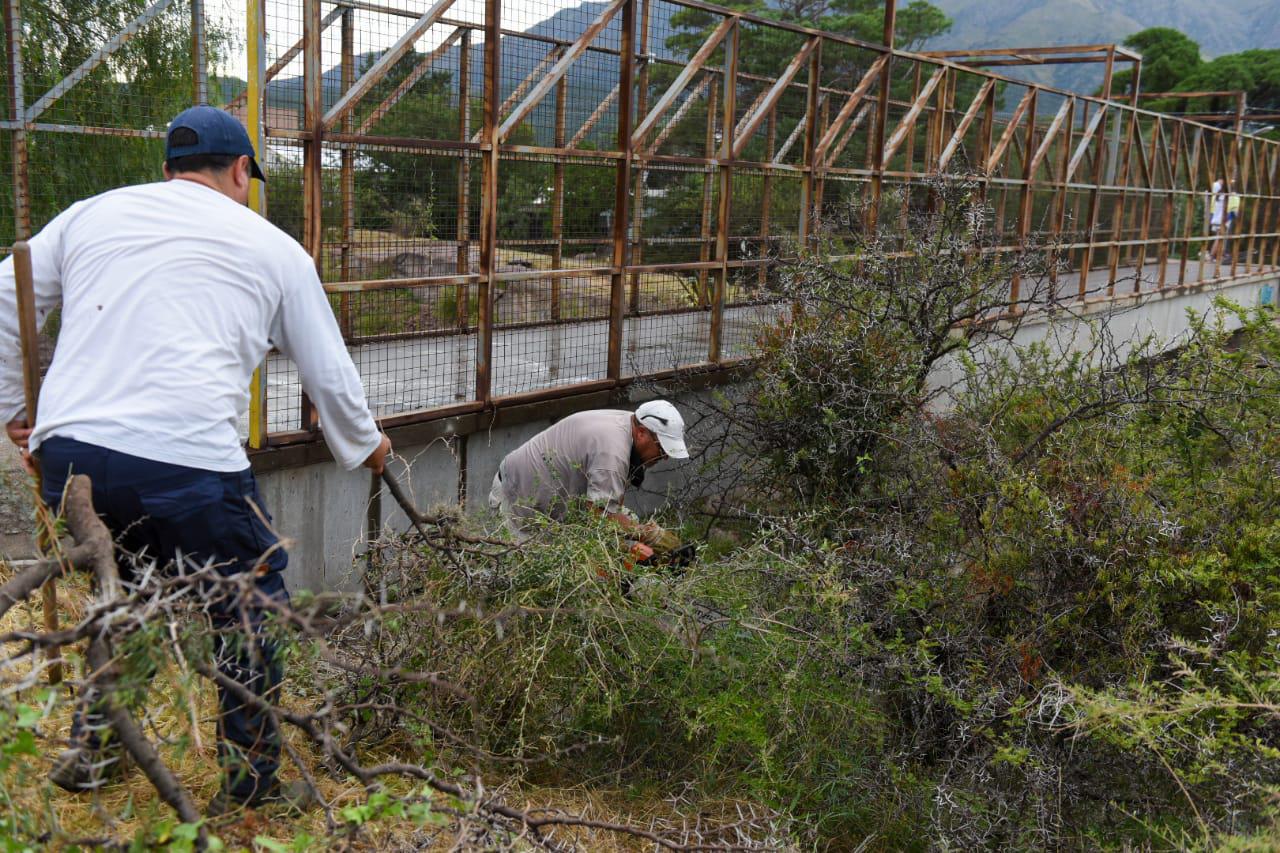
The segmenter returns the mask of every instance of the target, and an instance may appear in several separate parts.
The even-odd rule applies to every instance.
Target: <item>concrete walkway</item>
[[[350,351],[365,385],[371,408],[380,417],[474,400],[476,334],[427,337],[352,345]],[[603,379],[607,369],[608,321],[595,320],[544,327],[499,331],[494,336],[491,382],[493,396],[503,396]],[[707,310],[634,318],[625,321],[622,371],[625,376],[641,376],[708,361],[711,316]],[[268,358],[268,422],[270,431],[297,430],[300,425],[300,384],[295,366],[278,353]],[[747,355],[754,349],[756,331],[762,318],[777,316],[775,305],[731,307],[724,311],[721,353],[726,360]],[[242,434],[247,434],[247,420],[242,423]]]
[[[355,344],[349,349],[363,378],[372,409],[378,417],[452,405],[474,399],[476,335],[468,334]],[[495,334],[491,378],[493,396],[503,396],[605,379],[609,325],[603,319],[534,328],[500,331]],[[707,361],[711,318],[708,311],[697,311],[626,319],[624,332],[623,375],[641,376]],[[268,359],[268,422],[270,432],[298,430],[301,425],[300,385],[295,367],[284,357],[276,354]],[[724,310],[722,357],[733,358],[751,354],[760,320],[777,315],[776,306],[743,306]],[[1114,291],[1117,296],[1156,290],[1160,270],[1152,257],[1139,274],[1134,266],[1118,268]],[[1060,272],[1056,289],[1060,302],[1069,303],[1078,300],[1079,272]],[[1110,271],[1097,268],[1087,276],[1086,299],[1106,297]],[[1171,257],[1166,270],[1166,287],[1177,286],[1179,260]],[[1200,261],[1189,261],[1185,274],[1186,283],[1198,282],[1202,274]],[[1022,287],[1023,298],[1029,298],[1037,285],[1027,280]],[[1207,280],[1215,275],[1215,264],[1204,263],[1203,275]],[[1230,268],[1224,264],[1217,274],[1229,276]],[[242,423],[242,434],[247,436],[247,420]],[[1047,296],[1047,283],[1037,291]]]

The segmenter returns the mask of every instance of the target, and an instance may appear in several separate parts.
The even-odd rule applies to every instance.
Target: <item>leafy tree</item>
[[[1200,45],[1178,30],[1167,27],[1152,27],[1134,34],[1125,39],[1124,45],[1140,52],[1143,57],[1141,80],[1142,89],[1155,92],[1172,91],[1201,65]],[[1132,91],[1132,70],[1126,70],[1116,74],[1113,79],[1113,92],[1118,94]]]
[[[1178,83],[1176,90],[1183,91],[1245,90],[1250,108],[1262,108],[1269,112],[1280,108],[1280,49],[1255,49],[1222,56],[1200,65]],[[1218,98],[1196,103],[1206,104],[1209,111],[1233,109],[1235,103],[1226,103],[1227,99]]]

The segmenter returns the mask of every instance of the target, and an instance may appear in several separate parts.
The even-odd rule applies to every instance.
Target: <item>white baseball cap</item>
[[[684,420],[674,405],[664,400],[653,400],[640,405],[635,412],[635,416],[641,425],[655,433],[665,454],[671,459],[684,459],[690,457],[684,439]]]

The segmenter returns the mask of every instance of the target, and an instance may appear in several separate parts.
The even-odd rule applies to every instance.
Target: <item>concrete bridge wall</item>
[[[344,472],[331,460],[323,446],[315,443],[259,452],[253,457],[263,494],[281,535],[290,540],[290,582],[293,589],[349,588],[358,585],[359,557],[371,531],[407,529],[407,519],[365,471]],[[398,459],[392,464],[421,508],[464,501],[466,512],[486,513],[488,491],[499,461],[511,450],[570,411],[608,407],[630,408],[655,395],[655,387],[634,385],[611,391],[602,391],[502,409],[495,413],[469,414],[391,429]],[[1052,316],[1039,314],[1026,318],[1014,338],[1019,345],[1046,338],[1061,352],[1089,347],[1092,329],[1104,320],[1119,346],[1151,334],[1175,347],[1190,327],[1189,316],[1207,316],[1220,296],[1247,307],[1275,302],[1280,276],[1271,272],[1215,286],[1203,285],[1090,302]],[[710,393],[708,386],[742,379],[744,373],[732,371],[698,377],[670,397],[678,404],[694,395]],[[673,463],[662,463],[646,481],[646,492],[661,492],[680,482],[689,470]],[[942,366],[932,380],[940,387],[961,376],[955,363]],[[649,510],[658,499],[649,494],[640,509]]]

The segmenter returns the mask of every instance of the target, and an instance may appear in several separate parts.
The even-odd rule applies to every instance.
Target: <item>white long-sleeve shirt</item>
[[[251,375],[273,344],[297,364],[304,386],[318,411],[326,439],[337,461],[348,469],[358,466],[379,445],[380,435],[368,409],[361,381],[348,353],[310,257],[293,238],[222,193],[192,181],[179,179],[112,190],[69,207],[30,240],[38,324],[61,301],[61,324],[54,358],[41,389],[32,449],[54,434],[156,461],[222,472],[241,470],[249,464],[237,432],[237,421],[248,407]],[[7,422],[25,411],[12,258],[0,263],[0,420]]]

